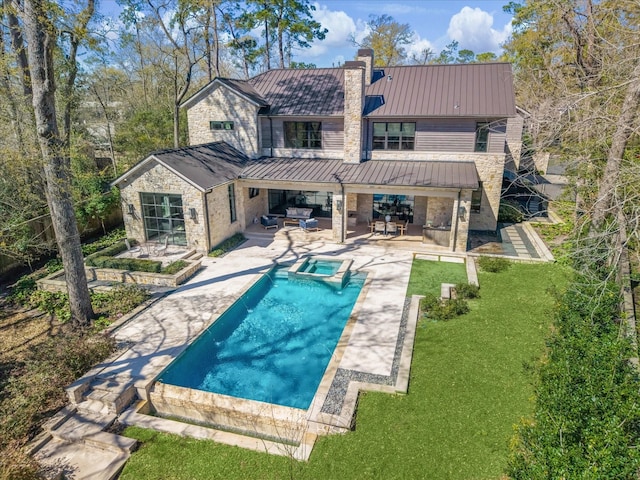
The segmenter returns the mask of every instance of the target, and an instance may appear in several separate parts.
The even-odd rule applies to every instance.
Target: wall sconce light
[[[342,213],[343,205],[343,201],[341,200],[337,200],[336,203],[336,207],[338,211],[338,212]]]
[[[466,209],[466,207],[464,206],[460,206],[458,210],[458,215],[461,219],[461,220],[465,221]]]
[[[197,219],[197,212],[195,208],[190,208],[189,211],[190,219],[194,221],[198,220]]]
[[[134,206],[133,204],[128,204],[127,211],[129,215],[133,216],[135,211]]]

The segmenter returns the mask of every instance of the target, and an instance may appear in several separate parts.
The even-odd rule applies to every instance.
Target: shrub
[[[161,273],[165,274],[172,275],[178,272],[184,268],[188,265],[188,263],[182,260],[178,260],[178,261],[173,262],[166,266],[167,267],[162,268]]]
[[[87,257],[87,265],[93,266],[99,268],[107,268],[154,273],[161,273],[162,263],[159,261],[145,259],[131,258],[119,258],[108,256],[99,256],[95,256]]]
[[[510,200],[502,200],[499,207],[498,218],[498,222],[505,223],[518,223],[522,221],[524,216],[520,209],[520,205],[516,201]]]
[[[212,249],[208,256],[213,257],[219,257],[232,250],[242,243],[246,240],[243,234],[237,233],[231,237],[225,240],[218,245]]]
[[[478,261],[480,268],[484,271],[494,273],[498,273],[503,271],[510,267],[511,263],[508,259],[497,257],[493,257],[481,256]]]
[[[113,230],[106,235],[102,236],[98,239],[90,243],[84,244],[82,246],[83,255],[87,256],[112,245],[122,241],[125,236],[125,231],[122,227],[117,229]]]
[[[121,284],[106,292],[96,292],[91,295],[94,312],[98,315],[105,315],[109,317],[109,322],[132,310],[150,297],[149,293],[146,289],[135,284]],[[105,319],[98,319],[94,324],[100,320],[104,323]]]
[[[468,303],[463,298],[449,299],[443,300],[432,294],[427,294],[421,301],[420,306],[426,317],[435,320],[448,320],[468,312],[469,308]]]
[[[46,262],[45,267],[47,274],[51,274],[63,269],[62,260],[61,258],[57,257]]]
[[[11,295],[12,300],[21,305],[27,305],[33,292],[35,292],[37,289],[36,279],[34,275],[27,275],[22,277],[14,284],[12,288]]]
[[[455,285],[455,290],[457,298],[468,299],[473,299],[479,297],[479,286],[474,284],[464,283],[459,283]]]
[[[617,286],[596,285],[583,278],[560,300],[555,313],[555,329],[548,343],[548,354],[537,366],[536,402],[533,418],[521,422],[512,443],[507,474],[510,478],[531,480],[552,478],[625,479],[636,479],[640,460],[640,452],[636,447],[640,442],[640,403],[637,398],[640,385],[637,371],[627,359],[633,354],[628,340],[619,334],[619,299]]]
[[[428,293],[421,299],[420,303],[420,307],[423,312],[425,312],[433,308],[440,303],[440,298],[433,294]]]
[[[55,316],[61,323],[70,320],[71,316],[70,308],[67,294],[62,292],[52,292],[41,290],[36,290],[31,295],[29,299],[29,306],[36,308],[52,316]]]
[[[117,242],[90,255],[85,258],[85,262],[87,265],[96,266],[92,264],[95,258],[102,257],[113,257],[127,249],[125,242],[122,240]],[[136,245],[137,241],[133,239],[129,239],[130,245]]]

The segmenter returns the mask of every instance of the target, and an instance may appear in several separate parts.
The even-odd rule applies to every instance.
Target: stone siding
[[[470,219],[469,228],[473,230],[478,230],[495,231],[497,227],[497,222],[500,199],[505,157],[504,155],[482,155],[475,160],[476,166],[480,180],[483,182],[483,191],[481,203],[481,208],[479,213],[470,213]]]
[[[452,221],[453,219],[453,213],[454,199],[441,197],[428,197],[426,220],[436,227],[443,226],[449,226],[454,225]]]
[[[258,107],[226,88],[221,86],[216,88],[207,96],[187,110],[190,144],[194,145],[218,141],[225,141],[240,151],[252,158],[260,157],[258,119],[257,115]],[[210,121],[234,121],[234,130],[210,130]]]
[[[423,196],[414,196],[413,224],[420,225],[425,225],[427,218],[427,212],[428,202],[430,202],[429,197]]]
[[[362,159],[363,136],[362,119],[362,114],[364,106],[364,62],[361,66],[345,67],[344,72],[345,91],[344,108],[344,151],[343,158],[345,163],[360,163]]]
[[[142,214],[140,193],[154,193],[177,194],[181,195],[182,199],[187,247],[202,252],[206,252],[208,247],[206,236],[206,229],[203,204],[203,193],[161,165],[155,162],[149,162],[144,168],[131,175],[126,185],[121,185],[121,200],[127,237],[143,242],[147,241]],[[194,208],[196,212],[196,219],[192,220],[189,215],[189,208]],[[133,205],[134,211],[133,216],[128,213],[128,204]]]
[[[367,222],[372,220],[373,204],[373,194],[357,194],[357,204],[358,222]]]
[[[249,187],[240,187],[237,184],[236,188],[242,192],[242,197],[245,199],[244,204],[244,216],[247,224],[254,222],[259,223],[260,216],[264,215],[268,213],[268,188],[260,188],[258,196],[249,199]]]
[[[229,237],[244,230],[245,226],[245,219],[244,204],[242,196],[243,189],[238,185],[235,185],[236,208],[236,221],[231,222],[229,197],[228,188],[229,183],[215,187],[212,191],[207,193],[206,198],[208,214],[209,230],[209,250],[213,248]]]

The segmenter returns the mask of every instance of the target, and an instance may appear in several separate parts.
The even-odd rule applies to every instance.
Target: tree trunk
[[[61,140],[57,123],[55,103],[55,80],[53,68],[53,49],[55,45],[55,32],[47,20],[47,15],[39,1],[23,0],[22,16],[24,31],[27,41],[27,51],[32,83],[33,101],[38,137],[42,153],[46,183],[46,195],[56,239],[63,262],[72,318],[75,326],[89,326],[93,314],[84,266],[79,235],[70,190],[70,160],[64,157],[64,146]]]
[[[211,7],[211,15],[213,23],[213,31],[214,39],[213,43],[214,49],[214,71],[216,77],[220,76],[220,44],[218,22],[217,15],[214,3],[212,0]]]
[[[629,139],[634,131],[634,122],[640,102],[640,64],[638,64],[631,73],[621,111],[616,123],[615,131],[609,148],[606,166],[599,186],[597,199],[594,205],[591,220],[591,233],[596,234],[603,226],[608,215],[614,211],[613,201],[615,188],[619,183],[622,159]]]
[[[26,52],[25,51],[21,30],[15,13],[10,10],[6,11],[11,34],[11,39],[12,47],[15,51],[21,73],[21,84],[23,88],[23,94],[26,98],[30,98],[32,93],[31,86],[31,79]]]

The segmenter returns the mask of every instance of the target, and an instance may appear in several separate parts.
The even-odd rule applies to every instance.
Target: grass
[[[407,296],[416,295],[424,295],[428,293],[435,295],[440,296],[441,292],[441,283],[449,283],[454,284],[467,282],[466,268],[464,264],[445,262],[440,262],[421,260],[414,260],[408,285]]]
[[[124,434],[141,440],[143,446],[129,459],[120,479],[170,479],[249,478],[272,479],[292,478],[391,479],[421,478],[446,479],[501,479],[504,471],[513,424],[532,411],[531,375],[524,366],[542,353],[551,318],[550,311],[554,300],[546,292],[551,284],[562,286],[566,280],[562,268],[551,264],[516,264],[502,273],[480,273],[481,298],[471,302],[471,312],[448,322],[421,322],[417,330],[408,395],[391,395],[371,392],[362,394],[358,407],[356,429],[346,434],[319,438],[308,463],[299,463],[284,457],[277,457],[205,441],[187,439],[136,428],[128,428]],[[415,261],[408,293],[424,292],[442,281],[457,283],[460,279],[447,276],[455,270],[455,264],[425,264]],[[432,274],[435,268],[443,268],[443,278]]]

